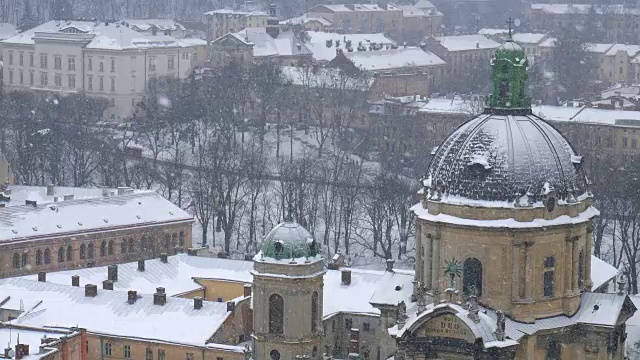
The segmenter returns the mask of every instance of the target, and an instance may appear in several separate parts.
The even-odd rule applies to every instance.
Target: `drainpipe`
[[[100,359],[103,360],[104,360],[104,338],[101,334],[100,339]]]
[[[145,50],[144,53],[144,65],[143,63],[144,69],[144,77],[145,87],[144,85],[145,93],[147,90],[147,65],[148,67],[147,60],[147,50]]]

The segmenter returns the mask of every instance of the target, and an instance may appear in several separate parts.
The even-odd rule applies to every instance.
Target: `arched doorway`
[[[469,258],[464,261],[463,266],[463,291],[465,294],[474,295],[478,297],[482,296],[482,264],[478,259],[474,258]]]

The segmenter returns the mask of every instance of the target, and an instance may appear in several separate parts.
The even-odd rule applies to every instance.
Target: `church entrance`
[[[482,264],[478,259],[474,258],[469,258],[464,261],[463,266],[463,291],[465,294],[474,295],[477,297],[481,297],[482,293]]]

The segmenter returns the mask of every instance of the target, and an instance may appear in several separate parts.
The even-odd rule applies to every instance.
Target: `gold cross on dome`
[[[512,37],[512,30],[514,26],[514,22],[510,16],[507,22],[508,28],[508,33],[510,40]]]

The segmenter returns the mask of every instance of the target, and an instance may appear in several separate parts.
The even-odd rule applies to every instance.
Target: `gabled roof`
[[[254,44],[253,53],[254,57],[267,57],[290,56],[300,56],[311,55],[311,51],[306,46],[303,42],[296,38],[292,31],[281,31],[275,39],[266,32],[266,28],[246,28],[235,35],[247,39]]]
[[[249,42],[246,38],[234,33],[228,33],[212,41],[212,45],[214,44],[227,45],[231,44],[238,45],[252,46],[254,45],[250,40]]]
[[[383,11],[400,11],[400,9],[393,5],[389,4],[385,7],[381,7],[380,5],[371,3],[363,3],[361,4],[323,4],[317,5],[311,8],[307,11],[308,13],[319,12],[360,12]]]
[[[305,14],[303,14],[303,15],[285,20],[281,21],[280,22],[281,25],[302,25],[315,21],[320,23],[324,26],[330,26],[333,24],[330,21],[321,17],[311,17]]]
[[[210,12],[205,12],[205,15],[216,15],[214,14],[222,15],[226,15],[235,16],[233,15],[242,16],[267,16],[269,15],[265,12],[261,11],[239,11],[227,9],[217,9],[219,10],[208,11]]]
[[[125,22],[131,26],[135,27],[141,31],[145,31],[149,30],[153,25],[159,30],[163,31],[168,30],[174,31],[179,30],[186,30],[183,25],[173,20],[169,19],[126,19]]]
[[[347,46],[347,42],[350,41],[352,49],[355,50],[361,44],[366,47],[373,43],[385,46],[395,45],[396,43],[387,37],[383,33],[361,34],[341,34],[329,32],[318,32],[310,31],[305,34],[306,40],[305,45],[312,53],[313,59],[320,61],[330,61],[336,57],[336,49],[341,49],[344,53],[348,53]],[[327,47],[327,41],[331,41],[331,46]]]
[[[514,42],[522,44],[538,44],[544,40],[547,36],[547,34],[541,33],[516,33],[512,35],[512,37]]]
[[[482,35],[460,35],[458,36],[444,36],[435,38],[440,44],[450,52],[470,50],[481,49],[495,49],[500,48],[501,44]]]
[[[619,52],[626,52],[629,57],[634,57],[640,53],[640,45],[615,44],[607,51],[605,55],[608,56],[614,56]]]
[[[344,56],[352,62],[356,67],[366,71],[376,71],[398,69],[415,67],[438,66],[447,64],[446,62],[430,51],[426,51],[416,47],[402,47],[397,49],[372,51],[356,51],[349,53],[344,53]]]

